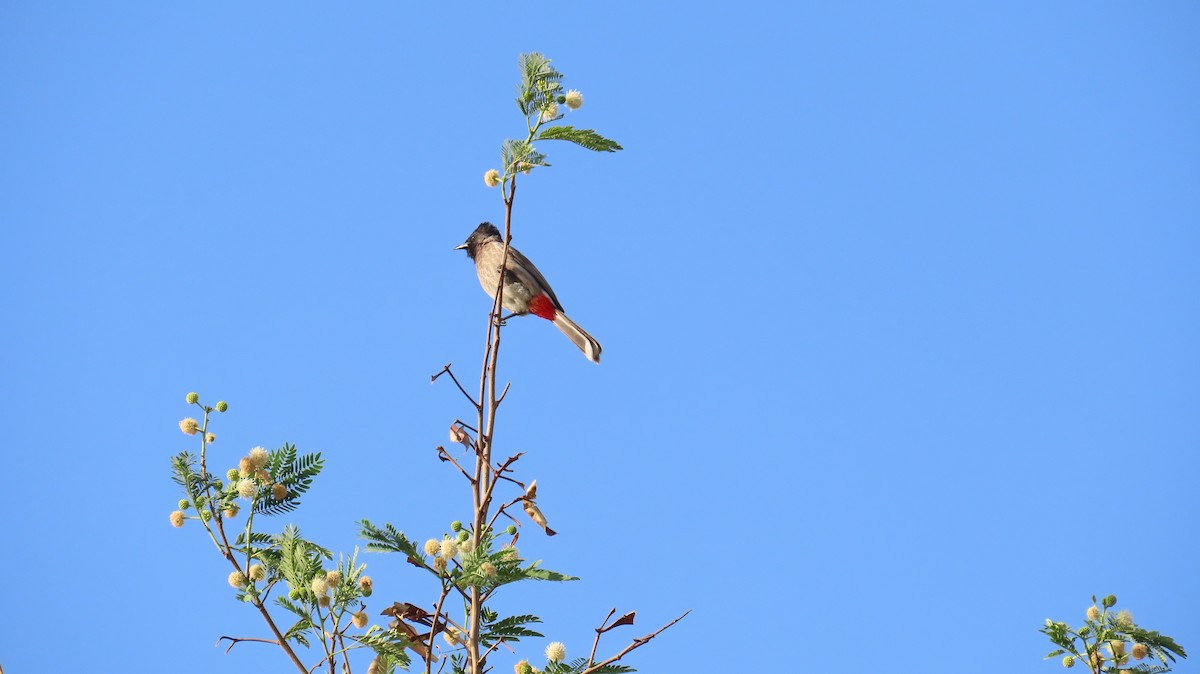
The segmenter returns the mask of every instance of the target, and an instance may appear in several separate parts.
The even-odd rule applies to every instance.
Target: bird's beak
[[[453,248],[453,250],[462,250],[467,248],[468,244],[465,242]]]

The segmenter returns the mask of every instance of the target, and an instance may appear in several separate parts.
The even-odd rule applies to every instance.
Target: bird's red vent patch
[[[552,300],[547,295],[537,295],[530,300],[529,305],[529,311],[535,315],[548,320],[554,320],[556,313],[556,308]]]

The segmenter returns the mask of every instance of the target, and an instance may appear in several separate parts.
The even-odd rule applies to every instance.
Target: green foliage
[[[524,578],[557,582],[579,580],[579,577],[570,576],[562,573],[539,568],[540,560],[522,570]]]
[[[393,667],[398,666],[406,670],[410,663],[410,657],[405,649],[412,644],[405,636],[394,630],[374,627],[362,635],[356,636],[347,636],[347,638],[375,651],[378,656],[391,662]]]
[[[203,507],[207,501],[205,493],[208,488],[217,488],[219,481],[212,474],[200,472],[196,467],[196,456],[186,450],[172,457],[172,478],[174,482],[182,487],[187,497],[199,507]]]
[[[293,641],[306,647],[310,646],[306,633],[312,630],[316,627],[310,616],[309,610],[298,605],[283,596],[275,597],[275,603],[298,616],[299,620],[283,633],[286,640]]]
[[[300,504],[299,497],[309,489],[315,476],[321,472],[324,463],[320,453],[297,456],[297,451],[294,445],[287,443],[282,447],[271,451],[267,469],[277,483],[282,483],[287,489],[287,495],[281,500],[277,500],[270,494],[270,490],[265,490],[266,498],[256,499],[254,506],[254,513],[271,516],[294,511]]]
[[[236,537],[233,547],[240,554],[263,562],[268,569],[274,569],[278,567],[281,556],[277,543],[276,537],[270,534],[259,532],[250,532],[247,539],[247,533],[243,531]]]
[[[523,625],[541,622],[541,619],[533,615],[519,615],[497,620],[495,612],[490,612],[484,615],[485,619],[481,627],[481,633],[480,642],[487,647],[499,640],[515,642],[524,637],[543,637],[543,634],[527,628]]]
[[[342,576],[342,581],[333,591],[333,602],[335,606],[346,606],[363,596],[361,590],[358,586],[358,582],[367,564],[358,564],[357,560],[358,548],[348,557],[342,555],[336,569]]]
[[[544,674],[579,674],[587,669],[587,660],[584,658],[578,658],[569,662],[549,662],[542,670]],[[634,668],[617,664],[611,664],[591,671],[597,674],[622,674],[636,671]]]
[[[305,608],[287,598],[287,597],[280,596],[275,598],[275,603],[291,612],[302,619],[308,620],[309,615],[309,611]]]
[[[1135,626],[1132,626],[1126,630],[1127,635],[1135,642],[1143,643],[1150,647],[1155,656],[1165,663],[1169,660],[1175,663],[1176,657],[1187,658],[1186,651],[1170,637],[1153,630],[1145,630]]]
[[[394,674],[399,663],[394,659],[383,655],[377,655],[376,660],[377,664],[376,669],[377,674]],[[408,665],[408,661],[404,661],[403,668],[407,669]]]
[[[520,141],[508,139],[502,142],[501,155],[501,160],[505,173],[510,175],[525,170],[529,170],[536,166],[551,166],[546,161],[545,155],[536,151],[529,141]]]
[[[199,457],[185,451],[172,458],[173,478],[188,498],[179,501],[179,510],[196,509],[200,523],[217,549],[236,569],[229,579],[236,586],[235,598],[263,609],[272,590],[279,590],[272,600],[275,606],[293,615],[296,621],[282,633],[281,647],[295,658],[292,645],[320,645],[324,656],[320,662],[332,663],[341,656],[345,668],[350,664],[345,653],[353,649],[372,647],[386,665],[378,670],[385,673],[410,663],[402,636],[375,626],[359,637],[346,633],[355,626],[353,613],[366,608],[361,599],[368,594],[359,583],[366,565],[357,563],[357,549],[350,556],[341,556],[335,570],[341,580],[330,583],[326,563],[334,557],[331,551],[302,537],[297,526],[289,525],[278,535],[254,530],[255,514],[272,515],[294,511],[324,465],[320,453],[300,455],[291,443],[267,453],[260,473],[241,478],[237,467],[222,475],[229,480],[228,486],[202,469],[211,454],[203,433]],[[224,511],[239,509],[239,486],[249,480],[255,487],[249,513],[237,525]],[[327,589],[319,595],[312,588],[316,577],[322,578]],[[275,499],[272,487],[277,483],[287,489],[284,498]],[[207,430],[212,408],[204,407],[204,426]],[[274,618],[264,610],[264,618],[276,629]],[[251,463],[262,459],[255,451],[251,453]],[[250,570],[258,563],[266,573]]]
[[[550,65],[550,60],[538,52],[519,55],[519,68],[521,75],[521,82],[518,88],[518,106],[527,117],[544,109],[555,100],[562,89],[561,80],[563,76]]]
[[[572,142],[587,149],[600,152],[613,152],[623,149],[617,142],[602,136],[591,129],[580,129],[567,125],[553,126],[542,129],[535,140],[564,140]]]
[[[519,68],[521,75],[516,102],[525,119],[528,133],[524,140],[508,139],[503,141],[501,149],[501,182],[507,181],[522,171],[526,173],[537,167],[549,167],[545,155],[534,149],[534,140],[565,140],[596,152],[613,152],[623,149],[616,141],[605,137],[591,129],[582,129],[567,125],[557,126],[544,126],[562,119],[564,107],[559,107],[571,98],[564,94],[562,82],[563,75],[552,67],[548,58],[535,52],[519,55]],[[503,191],[508,201],[508,188]]]
[[[300,596],[310,603],[317,600],[310,586],[313,577],[323,571],[323,560],[332,560],[332,553],[324,548],[301,538],[299,530],[295,525],[288,525],[275,539],[275,544],[280,553],[278,571],[288,584],[291,590],[297,591]]]
[[[1136,625],[1128,612],[1109,612],[1118,600],[1114,595],[1107,595],[1097,605],[1096,598],[1092,597],[1094,606],[1088,609],[1084,624],[1077,628],[1072,628],[1066,623],[1046,619],[1044,627],[1040,629],[1057,648],[1046,655],[1045,659],[1067,656],[1073,657],[1076,663],[1095,673],[1140,672],[1147,674],[1161,674],[1170,671],[1169,663],[1174,663],[1177,657],[1187,658],[1184,649],[1170,637]],[[1145,656],[1157,659],[1161,665],[1150,662],[1133,664],[1143,652]]]
[[[362,519],[360,523],[360,536],[369,541],[365,550],[372,552],[399,552],[414,561],[422,561],[425,557],[418,549],[415,543],[409,539],[399,530],[389,523],[385,523],[382,528],[376,526],[366,519]]]

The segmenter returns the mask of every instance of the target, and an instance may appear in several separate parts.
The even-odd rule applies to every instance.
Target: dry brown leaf
[[[608,631],[619,626],[635,624],[634,623],[636,612],[632,611],[625,614],[610,625],[601,630],[601,633]]]
[[[549,536],[553,536],[557,533],[552,529],[548,527],[546,518],[535,503],[531,500],[525,500],[523,503],[523,509],[530,518],[532,520],[544,529],[545,533]]]
[[[452,424],[449,430],[449,437],[451,442],[463,444],[466,449],[471,449],[471,444],[470,437],[463,428],[457,424]]]

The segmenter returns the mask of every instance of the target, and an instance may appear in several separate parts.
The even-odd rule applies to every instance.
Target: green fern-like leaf
[[[314,623],[307,616],[298,621],[287,630],[284,634],[285,640],[294,641],[306,647],[310,646],[306,633],[315,627]]]
[[[536,151],[529,142],[507,139],[502,143],[501,152],[501,161],[505,175],[510,175],[522,170],[526,170],[539,166],[550,166],[544,154]]]
[[[277,596],[274,601],[279,606],[286,609],[300,618],[307,619],[310,617],[309,612],[304,608],[284,596]]]
[[[543,110],[548,102],[555,100],[562,89],[561,80],[563,76],[551,66],[550,59],[537,52],[525,53],[518,58],[521,81],[518,87],[517,105],[527,117]]]
[[[196,469],[196,457],[189,452],[184,451],[172,458],[172,480],[182,487],[186,495],[194,502],[203,503],[205,487],[207,482],[211,480],[211,476],[207,476]]]
[[[375,669],[378,674],[394,674],[397,670],[397,665],[400,664],[395,659],[378,653],[375,659],[376,664]],[[404,665],[406,669],[408,666],[407,661]]]
[[[245,532],[240,532],[234,543],[233,548],[237,553],[243,555],[247,554],[254,559],[265,562],[269,569],[277,568],[279,559],[279,551],[275,546],[276,537],[270,534],[258,532],[251,532],[250,543],[247,545]]]
[[[539,638],[545,635],[524,627],[525,624],[540,623],[541,619],[533,615],[516,615],[499,620],[491,621],[485,625],[481,640],[488,646],[499,640],[518,642],[523,637]]]
[[[332,559],[332,552],[316,544],[301,538],[299,530],[295,525],[288,525],[275,539],[275,544],[279,552],[277,571],[287,582],[291,588],[300,590],[308,598],[314,600],[309,585],[313,577],[322,570],[324,560]]]
[[[268,463],[268,471],[278,483],[282,483],[286,488],[287,494],[282,500],[275,500],[267,490],[267,498],[255,501],[254,509],[256,513],[271,516],[294,511],[300,504],[300,498],[311,486],[313,480],[323,467],[323,460],[320,453],[308,454],[298,457],[295,445],[285,444],[282,448],[271,451]]]
[[[592,670],[594,674],[621,674],[634,672],[638,671],[630,666],[615,664],[610,664],[594,670]],[[584,663],[579,664],[579,671],[582,671]]]
[[[465,665],[466,667],[466,656],[459,654],[452,654],[448,657],[451,665],[450,674],[466,674]]]
[[[257,532],[251,532],[249,539],[250,543],[260,545],[273,545],[276,540],[276,536],[267,533]],[[247,540],[245,531],[239,533],[235,540],[235,544],[240,545],[246,544]]]
[[[423,560],[424,556],[417,548],[415,543],[409,539],[399,530],[389,523],[385,523],[382,528],[376,526],[364,518],[360,523],[360,536],[369,541],[366,547],[367,551],[378,552],[397,552],[416,560]]]
[[[580,657],[568,662],[548,663],[546,667],[542,670],[544,674],[577,674],[587,669],[587,659]],[[591,671],[597,674],[621,674],[629,672],[637,672],[634,668],[624,665],[614,664],[610,664]]]
[[[388,630],[370,631],[362,635],[351,637],[347,637],[354,641],[373,650],[381,656],[389,658],[402,668],[407,669],[410,663],[410,658],[406,650],[411,643],[405,636],[394,630]]]
[[[188,451],[184,451],[171,458],[173,476],[172,479],[178,484],[186,488],[195,472],[194,466],[195,460],[194,456]]]
[[[1145,644],[1149,647],[1162,662],[1166,663],[1168,659],[1173,662],[1179,657],[1187,658],[1185,650],[1170,637],[1153,630],[1146,630],[1136,627],[1131,627],[1124,630],[1131,640]]]
[[[1123,672],[1134,672],[1140,674],[1163,674],[1172,670],[1169,666],[1149,663],[1140,663],[1126,670],[1119,670]]]
[[[535,140],[564,140],[572,142],[587,149],[599,152],[613,152],[624,149],[615,141],[604,137],[591,129],[581,129],[567,125],[545,127]]]
[[[523,577],[537,580],[554,581],[558,582],[579,580],[580,578],[557,572],[539,568],[540,561],[534,563],[522,570]]]

